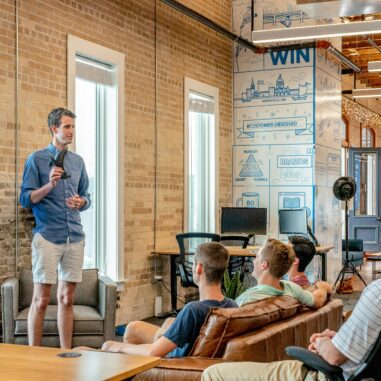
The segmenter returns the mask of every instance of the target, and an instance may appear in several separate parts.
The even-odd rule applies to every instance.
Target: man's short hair
[[[215,242],[209,242],[201,244],[197,247],[194,259],[195,262],[200,262],[203,266],[204,273],[205,273],[207,282],[212,284],[216,284],[221,282],[224,273],[228,265],[229,261],[229,254],[225,247],[219,243]]]
[[[56,126],[58,127],[60,125],[62,116],[67,116],[71,118],[75,119],[76,117],[75,113],[67,109],[60,107],[61,108],[56,108],[51,111],[48,116],[48,127],[50,132],[52,133],[51,128],[52,126]]]
[[[264,244],[261,249],[262,260],[267,262],[268,264],[269,273],[276,278],[281,279],[289,270],[291,266],[295,259],[295,254],[292,248],[276,239],[268,238]]]
[[[312,260],[316,253],[316,248],[312,241],[311,241],[305,237],[299,236],[293,236],[289,238],[290,243],[293,245],[293,249],[297,258],[299,259],[298,272],[304,272],[307,266]]]

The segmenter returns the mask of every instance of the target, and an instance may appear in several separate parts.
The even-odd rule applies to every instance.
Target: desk
[[[179,255],[179,249],[162,249],[160,250],[152,251],[152,255],[162,255],[170,257],[170,274],[171,296],[171,305],[172,311],[176,311],[177,305],[177,289],[176,266],[176,259]],[[255,246],[249,246],[245,249],[238,247],[230,246],[226,246],[230,256],[249,257],[255,257],[257,251],[262,247],[257,245]],[[321,272],[321,279],[326,281],[326,256],[329,250],[333,249],[335,246],[316,246],[316,254],[320,256],[322,261]]]
[[[376,278],[377,273],[380,273],[380,270],[377,270],[376,267],[376,262],[381,260],[381,252],[378,252],[374,253],[367,253],[366,255],[366,259],[372,262],[372,280],[375,280]]]
[[[73,351],[54,348],[40,347],[32,347],[20,345],[8,344],[0,344],[0,365],[1,379],[16,381],[40,381],[46,379],[51,379],[59,381],[78,381],[123,380],[158,365],[161,359],[157,357],[133,356],[123,354],[94,351],[77,351],[82,354],[80,357],[68,358],[62,358],[56,354]]]

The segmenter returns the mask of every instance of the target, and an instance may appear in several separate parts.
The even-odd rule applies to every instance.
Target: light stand
[[[338,291],[339,294],[342,287],[345,274],[350,274],[357,275],[360,280],[367,286],[366,282],[364,280],[361,275],[358,271],[353,263],[349,258],[349,242],[348,237],[349,233],[348,220],[348,201],[355,195],[356,189],[356,184],[354,180],[350,177],[340,177],[334,184],[333,189],[334,195],[340,200],[345,201],[345,259],[344,264],[338,275],[334,284],[334,289],[340,279],[340,285]]]

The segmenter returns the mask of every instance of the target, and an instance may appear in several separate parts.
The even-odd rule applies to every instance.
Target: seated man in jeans
[[[332,365],[340,366],[343,370],[344,379],[348,379],[363,362],[380,334],[381,326],[381,278],[366,287],[357,303],[353,312],[349,318],[341,327],[337,333],[328,329],[322,332],[311,336],[309,350],[317,353]],[[206,369],[203,374],[202,381],[231,381],[235,380],[256,381],[276,381],[291,380],[295,381],[310,380],[326,380],[325,376],[319,372],[307,370],[302,363],[296,360],[287,360],[268,363],[244,362],[218,364]]]
[[[101,349],[113,352],[120,352],[128,354],[132,354],[152,356],[184,357],[190,352],[210,309],[215,307],[224,308],[238,307],[233,300],[224,297],[221,290],[221,281],[229,261],[229,255],[226,249],[220,243],[210,242],[199,245],[194,256],[193,273],[193,280],[199,287],[200,300],[186,304],[174,321],[166,322],[167,326],[162,328],[143,322],[130,323],[127,328],[127,332],[125,337],[126,342],[122,343],[113,341],[106,341]]]
[[[259,251],[254,261],[254,269],[252,274],[258,281],[257,285],[248,289],[235,300],[239,306],[255,301],[275,296],[287,295],[295,298],[301,303],[310,307],[319,308],[325,303],[327,296],[331,291],[331,286],[326,282],[320,281],[315,284],[317,288],[313,293],[303,289],[298,285],[290,281],[282,280],[282,278],[289,270],[295,259],[295,254],[291,246],[289,246],[275,239],[269,238],[263,245]]]

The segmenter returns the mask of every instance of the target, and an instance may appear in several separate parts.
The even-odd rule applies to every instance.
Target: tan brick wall
[[[117,316],[118,323],[151,316],[153,311],[153,300],[156,293],[161,293],[168,302],[168,294],[152,285],[154,262],[150,252],[154,247],[175,246],[175,236],[183,227],[183,84],[184,75],[220,88],[220,205],[231,203],[231,189],[232,61],[231,42],[155,0],[19,0],[19,62],[20,94],[18,106],[20,121],[18,153],[20,166],[18,175],[20,179],[25,160],[29,153],[46,145],[50,139],[46,126],[46,114],[54,107],[66,105],[66,34],[72,34],[126,54],[125,121],[125,270],[128,280],[122,293]],[[2,133],[0,157],[0,278],[3,279],[15,271],[15,141],[15,15],[14,0],[0,0],[1,12],[0,17],[0,124]],[[184,0],[183,3],[229,29],[231,21],[231,0]],[[30,267],[30,248],[32,221],[29,211],[20,210],[19,230],[20,256],[18,266]],[[156,265],[168,275],[169,262],[158,260]],[[155,101],[155,66],[156,68],[157,100]],[[157,130],[155,135],[155,114],[157,119]],[[155,156],[155,136],[157,136],[157,148]],[[155,21],[155,5],[157,9],[157,21]]]

